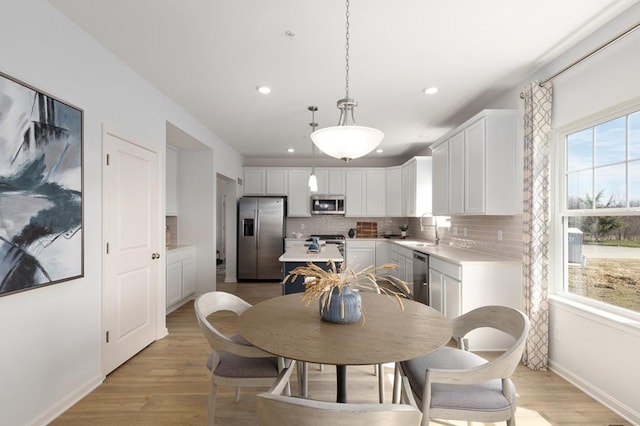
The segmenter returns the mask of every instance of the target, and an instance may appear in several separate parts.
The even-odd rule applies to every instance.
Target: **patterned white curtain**
[[[523,265],[524,300],[525,313],[530,317],[531,330],[523,358],[523,363],[533,370],[546,370],[548,361],[548,279],[549,245],[549,142],[551,129],[552,91],[550,84],[542,88],[536,80],[524,86],[524,193],[523,199],[524,205],[523,222],[524,242]]]

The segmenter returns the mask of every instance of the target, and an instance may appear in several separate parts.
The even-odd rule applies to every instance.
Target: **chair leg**
[[[211,384],[209,397],[208,401],[207,426],[213,426],[215,422],[215,407],[216,397],[217,385],[212,382]]]
[[[235,401],[236,403],[240,401],[240,392],[241,388],[239,387],[237,387],[235,391]]]
[[[400,401],[401,391],[401,374],[400,367],[399,363],[396,363],[395,366],[394,370],[393,393],[392,402],[397,405]]]
[[[379,401],[381,404],[384,403],[385,392],[384,373],[384,369],[382,364],[378,364],[376,369],[378,374],[379,396]]]

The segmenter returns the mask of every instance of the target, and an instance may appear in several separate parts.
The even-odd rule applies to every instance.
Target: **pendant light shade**
[[[359,104],[349,97],[349,25],[349,9],[350,1],[346,0],[346,29],[345,80],[346,84],[345,91],[345,97],[337,102],[337,106],[340,111],[340,117],[336,126],[321,129],[312,133],[311,138],[314,144],[322,151],[329,156],[341,159],[347,162],[352,159],[362,157],[375,149],[381,142],[384,136],[382,131],[370,127],[356,126],[353,114],[354,108]],[[348,123],[351,116],[351,124]]]
[[[375,149],[379,145],[382,140],[384,135],[382,131],[373,128],[353,125],[337,125],[339,126],[329,127],[318,130],[311,135],[312,140],[317,147],[326,154],[332,157],[342,159],[346,161],[364,156]]]
[[[309,178],[308,185],[311,193],[312,192],[317,192],[318,190],[318,185],[317,178],[314,171],[310,176]]]

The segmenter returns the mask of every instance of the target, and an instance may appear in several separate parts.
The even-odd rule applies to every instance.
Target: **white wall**
[[[602,316],[594,312],[558,299],[552,299],[550,310],[550,368],[555,371],[628,419],[635,424],[640,424],[640,395],[635,384],[640,383],[640,370],[637,365],[637,355],[640,351],[640,324],[609,316]],[[590,115],[609,109],[633,99],[640,102],[640,30],[628,36],[554,80],[553,85],[554,110],[552,120],[553,128],[558,129]],[[640,21],[640,5],[636,5],[574,48],[564,54],[488,107],[523,107],[518,95],[525,83],[534,79],[543,80]],[[559,284],[562,276],[551,274],[550,286]],[[560,253],[552,252],[552,262],[559,264]],[[561,143],[555,140],[551,143]]]
[[[0,422],[7,425],[44,424],[100,383],[103,378],[101,367],[101,210],[101,130],[103,124],[129,138],[156,146],[159,152],[164,152],[167,120],[173,123],[213,149],[214,169],[211,174],[214,180],[216,172],[235,178],[241,174],[241,157],[195,119],[135,74],[43,0],[6,0],[2,2],[0,17],[0,70],[84,110],[84,199],[85,273],[84,278],[0,298]],[[164,203],[164,180],[160,191]]]

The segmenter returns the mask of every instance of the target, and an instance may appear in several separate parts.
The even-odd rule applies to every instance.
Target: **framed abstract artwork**
[[[6,295],[78,278],[84,275],[83,198],[83,111],[56,98],[0,72],[0,296]]]

